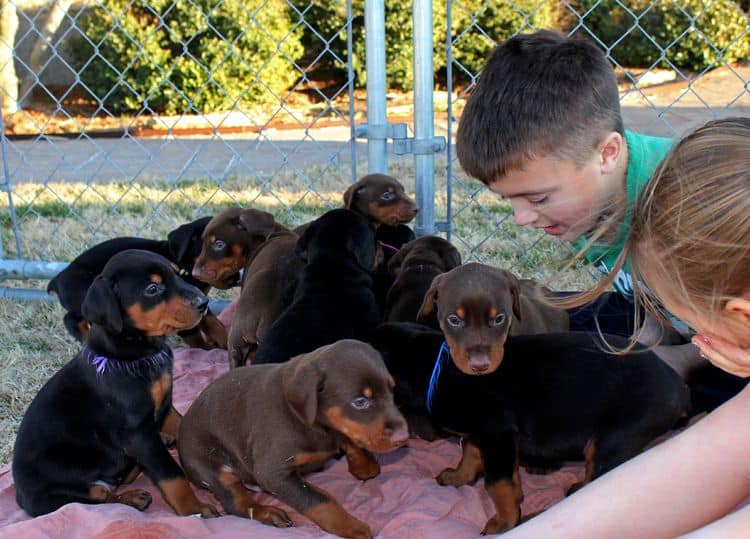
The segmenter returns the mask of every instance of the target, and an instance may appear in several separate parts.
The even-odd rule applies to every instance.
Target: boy
[[[457,155],[464,170],[510,202],[517,225],[541,228],[547,234],[571,241],[580,253],[606,273],[613,267],[624,245],[636,196],[673,145],[673,140],[634,133],[624,129],[615,75],[609,61],[595,45],[587,41],[571,39],[543,29],[533,34],[515,36],[498,46],[484,67],[480,80],[470,97],[460,120],[456,143]],[[607,293],[582,308],[571,310],[571,330],[594,331],[630,336],[636,330],[632,300],[632,282],[626,264],[613,283],[618,293]],[[704,364],[695,346],[684,340],[677,346],[663,344],[655,347],[655,352],[684,376]],[[712,408],[727,398],[723,396],[696,408]]]

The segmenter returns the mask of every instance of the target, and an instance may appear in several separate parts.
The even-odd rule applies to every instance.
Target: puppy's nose
[[[192,299],[190,303],[192,307],[199,311],[205,311],[208,306],[209,300],[206,296],[201,294],[202,295],[197,295]]]
[[[488,355],[485,353],[471,353],[469,356],[468,367],[476,374],[480,374],[486,372],[489,368],[491,364]]]
[[[409,433],[408,428],[405,423],[400,423],[396,424],[391,424],[385,427],[385,433],[393,444],[399,445],[403,444],[407,442],[409,437]]]

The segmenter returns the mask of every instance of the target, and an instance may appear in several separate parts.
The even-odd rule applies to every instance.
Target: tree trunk
[[[50,6],[47,15],[38,31],[38,35],[30,54],[28,65],[28,69],[22,79],[19,92],[20,98],[22,103],[27,103],[31,96],[30,91],[34,83],[38,81],[38,78],[43,67],[42,64],[47,58],[47,54],[50,48],[53,39],[63,21],[65,16],[74,0],[55,0]]]
[[[13,0],[0,0],[0,99],[2,99],[2,111],[4,115],[18,112],[18,82],[14,62],[14,46],[18,23],[16,5]]]

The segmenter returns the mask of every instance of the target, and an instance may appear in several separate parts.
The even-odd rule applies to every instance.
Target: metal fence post
[[[432,42],[433,28],[432,0],[413,0],[414,54],[413,62],[414,68],[414,141],[416,197],[420,210],[414,231],[418,235],[432,234],[435,230],[434,149],[429,147],[434,137],[433,74],[433,46]]]
[[[366,0],[365,5],[366,55],[367,123],[370,129],[368,137],[368,173],[387,173],[388,169],[387,158],[387,145],[386,126],[387,122],[386,107],[386,74],[385,51],[385,13],[384,0]]]

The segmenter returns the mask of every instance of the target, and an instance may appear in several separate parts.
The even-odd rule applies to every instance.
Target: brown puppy
[[[388,270],[396,279],[387,293],[383,319],[387,322],[415,322],[425,296],[431,285],[434,278],[461,265],[461,256],[457,249],[448,241],[437,236],[423,236],[407,243],[392,257],[388,264]],[[438,329],[437,318],[433,315],[426,324]]]
[[[317,469],[344,450],[351,474],[364,481],[377,475],[380,467],[370,451],[391,451],[408,440],[407,424],[393,403],[393,382],[379,354],[371,346],[356,340],[341,340],[280,364],[251,366],[230,371],[204,389],[183,418],[178,444],[181,461],[191,481],[212,491],[227,512],[279,527],[289,527],[293,523],[282,509],[253,503],[246,482],[258,485],[309,518],[326,531],[349,538],[371,538],[372,533],[368,525],[351,516],[326,492],[303,480],[299,473]]]
[[[305,264],[304,260],[294,252],[298,238],[297,234],[277,224],[277,228],[255,252],[245,269],[242,289],[234,318],[229,332],[228,347],[230,368],[244,366],[248,359],[252,359],[258,345],[271,325],[291,302],[298,277]]]
[[[226,289],[239,284],[239,271],[245,267],[253,252],[279,227],[271,214],[260,210],[234,207],[225,210],[215,217],[207,224],[202,236],[202,248],[192,272],[193,277],[220,289]]]
[[[535,289],[528,280],[521,281],[508,271],[477,263],[469,263],[437,276],[425,296],[419,314],[420,318],[430,315],[437,305],[438,321],[452,352],[455,363],[464,372],[478,374],[496,369],[502,360],[505,341],[508,335],[525,335],[566,331],[570,325],[567,313],[549,306],[537,299]],[[466,327],[473,328],[473,331],[455,331]]]
[[[374,223],[395,226],[408,223],[414,219],[418,212],[418,206],[406,195],[403,185],[394,177],[382,174],[368,174],[352,185],[343,193],[344,207],[362,215],[368,216]]]

